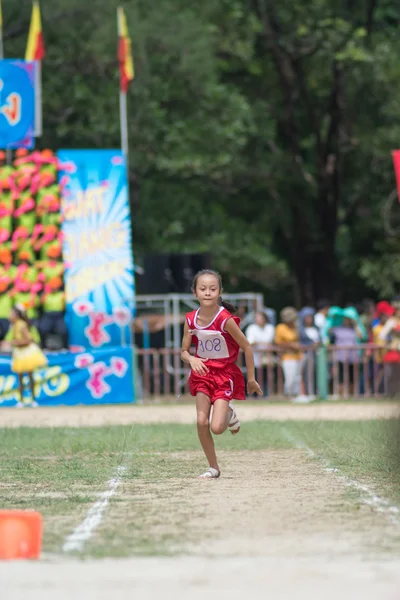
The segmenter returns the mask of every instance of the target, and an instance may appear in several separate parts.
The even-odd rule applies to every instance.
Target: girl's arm
[[[208,371],[207,366],[203,363],[208,359],[203,359],[192,356],[189,351],[190,349],[192,337],[187,322],[185,321],[184,329],[184,333],[182,342],[182,346],[181,359],[185,362],[189,364],[192,370],[196,373],[201,375],[205,375]]]
[[[21,329],[21,340],[13,340],[11,341],[11,345],[17,347],[24,347],[29,345],[32,341],[32,339],[28,328],[25,324]]]
[[[233,319],[229,318],[225,325],[225,331],[230,334],[244,352],[247,372],[248,388],[248,393],[255,393],[262,395],[263,393],[255,378],[255,372],[253,352],[251,345],[243,333]]]

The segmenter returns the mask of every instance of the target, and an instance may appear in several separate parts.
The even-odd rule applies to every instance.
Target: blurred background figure
[[[373,300],[369,299],[365,299],[362,303],[361,321],[365,328],[369,339],[372,341],[372,329],[376,311],[376,304]]]
[[[243,316],[240,324],[242,331],[245,331],[248,326],[256,322],[257,307],[255,306],[253,310],[249,312],[246,312],[246,307],[243,306],[238,308],[238,314],[240,317],[242,312]],[[266,317],[269,324],[276,326],[276,312],[274,309],[264,306],[262,310]]]
[[[67,328],[65,322],[65,293],[63,287],[63,282],[62,278],[57,276],[50,279],[41,298],[42,307],[43,313],[40,319],[39,328],[44,347],[55,349],[66,348],[68,344],[67,339]],[[59,339],[51,341],[51,334]]]
[[[298,314],[295,308],[291,307],[285,307],[280,314],[281,323],[276,327],[275,334],[275,344],[282,349],[281,357],[281,361],[284,377],[284,392],[287,397],[295,402],[309,401],[304,397],[300,396],[301,380],[302,355],[300,352],[299,333],[297,324]]]
[[[372,326],[372,341],[374,345],[382,346],[382,350],[375,351],[375,352],[370,361],[370,378],[374,388],[381,394],[383,391],[383,381],[384,377],[383,360],[386,351],[385,350],[386,340],[381,338],[381,334],[387,321],[396,313],[395,308],[386,301],[382,301],[377,304]],[[376,372],[377,382],[374,381],[375,373]],[[376,371],[374,369],[374,362],[377,367]]]
[[[275,334],[275,328],[269,321],[267,315],[263,312],[257,312],[255,316],[255,323],[249,325],[246,331],[246,336],[254,351],[254,361],[257,372],[257,379],[264,393],[264,397],[267,397],[268,393],[267,385],[268,375],[267,365],[273,363],[272,353],[268,357],[267,350],[273,342]]]
[[[335,358],[338,363],[339,373],[339,395],[343,395],[345,378],[348,378],[349,387],[353,393],[354,389],[354,364],[360,365],[361,354],[359,350],[355,347],[359,344],[367,341],[367,333],[355,308],[353,307],[348,307],[344,309],[338,309],[335,306],[335,311],[331,310],[328,315],[328,325],[331,318],[333,325],[328,332],[331,343],[339,347],[335,352]]]
[[[322,332],[324,328],[326,323],[326,319],[330,308],[330,303],[324,299],[317,302],[317,312],[314,319],[315,326]]]
[[[18,375],[20,398],[19,406],[36,406],[33,372],[44,367],[48,364],[46,357],[39,346],[40,338],[36,329],[32,327],[25,309],[24,305],[17,305],[11,310],[10,317],[10,328],[6,337],[12,348],[12,360],[11,369]],[[24,383],[25,375],[28,377],[31,394],[30,402],[26,400],[24,390]]]
[[[395,312],[385,323],[379,335],[380,339],[384,341],[388,350],[385,354],[383,359],[385,364],[387,365],[387,392],[389,396],[400,396],[400,295],[393,300],[392,304]]]
[[[310,401],[311,400],[315,399],[316,385],[316,351],[321,341],[321,337],[319,329],[316,326],[314,321],[315,311],[312,307],[304,307],[299,314],[299,340],[301,345],[307,347],[302,363],[302,370],[306,394]]]

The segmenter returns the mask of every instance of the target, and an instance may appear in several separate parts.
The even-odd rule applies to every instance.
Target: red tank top
[[[241,320],[233,315],[222,306],[219,311],[211,322],[207,325],[203,327],[197,325],[197,316],[200,309],[191,312],[186,314],[186,319],[196,350],[196,357],[208,359],[211,367],[218,368],[222,368],[227,364],[236,362],[237,360],[240,347],[230,334],[225,331],[225,324],[232,317],[238,326]]]

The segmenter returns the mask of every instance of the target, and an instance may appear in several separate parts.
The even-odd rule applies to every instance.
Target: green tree
[[[311,302],[324,295],[336,300],[355,299],[366,293],[393,293],[398,281],[394,259],[400,253],[395,236],[387,243],[383,212],[394,182],[390,153],[400,137],[400,101],[395,91],[400,79],[398,30],[400,9],[388,0],[366,0],[362,3],[342,0],[283,0],[278,3],[267,0],[205,0],[193,5],[181,0],[131,1],[125,5],[135,54],[136,77],[129,91],[130,175],[131,201],[136,256],[159,251],[213,251],[215,265],[228,277],[231,288],[252,287],[266,292],[279,303],[284,301]],[[47,52],[43,70],[44,110],[44,135],[39,144],[52,147],[119,147],[119,138],[116,9],[119,0],[59,1],[42,0],[41,4]],[[5,56],[24,56],[30,15],[30,2],[4,2]]]

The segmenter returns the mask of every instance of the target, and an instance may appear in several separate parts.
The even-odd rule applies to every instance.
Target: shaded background
[[[233,292],[248,289],[264,292],[269,305],[312,303],[325,295],[333,302],[354,302],[366,297],[392,296],[400,281],[400,211],[393,191],[395,183],[390,153],[400,138],[400,100],[397,92],[400,80],[400,7],[390,0],[283,0],[277,4],[264,0],[204,0],[191,6],[184,0],[130,0],[125,6],[133,47],[136,77],[129,91],[130,174],[134,251],[139,264],[148,253],[213,251],[213,266],[223,271],[226,288]],[[119,147],[119,134],[116,0],[56,0],[41,0],[41,6],[46,55],[43,65],[44,133],[39,145],[54,148]],[[31,11],[31,0],[3,0],[5,58],[24,56]]]

